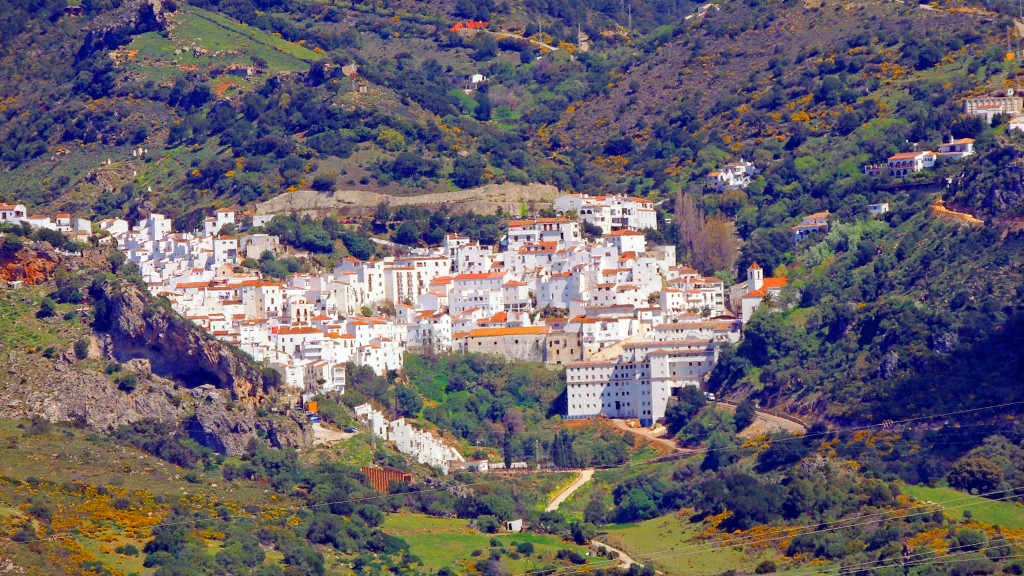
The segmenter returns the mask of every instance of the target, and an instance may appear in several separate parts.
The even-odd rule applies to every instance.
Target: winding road
[[[595,540],[591,540],[591,545],[603,549],[607,552],[614,552],[618,554],[617,558],[620,562],[620,568],[628,570],[633,564],[639,564],[625,552],[602,542]]]
[[[544,512],[556,511],[562,503],[564,503],[572,494],[591,480],[595,472],[591,467],[580,471],[576,479],[557,494],[547,506]]]

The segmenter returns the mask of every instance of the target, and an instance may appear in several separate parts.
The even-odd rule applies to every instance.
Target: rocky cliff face
[[[51,277],[61,260],[60,256],[54,253],[29,247],[13,247],[5,237],[0,242],[0,280],[8,282],[23,282],[28,285],[35,285],[46,281]]]
[[[64,257],[43,248],[7,250],[0,243],[0,279],[44,284],[57,268],[85,279],[107,274],[88,291],[95,311],[97,329],[88,338],[88,359],[80,360],[73,347],[89,318],[64,320],[58,316],[45,320],[43,326],[63,335],[52,353],[44,355],[33,347],[0,349],[0,418],[21,419],[39,415],[53,421],[71,421],[104,432],[147,418],[181,424],[198,441],[216,451],[228,455],[241,455],[254,437],[264,437],[275,447],[305,448],[312,445],[312,429],[305,420],[258,412],[258,404],[267,397],[260,368],[237,350],[213,338],[130,281],[110,275],[105,253],[95,250],[81,257]],[[115,359],[122,370],[113,376],[97,370]],[[119,387],[117,380],[130,373],[137,383],[134,387]],[[11,326],[0,325],[0,330],[17,328],[24,321],[10,317]],[[7,287],[11,294],[30,289]]]
[[[1018,218],[1024,215],[1024,152],[1010,143],[998,143],[990,149],[980,154],[976,160],[968,165],[960,176],[952,181],[949,187],[949,209],[967,212],[984,220],[997,220],[1003,218]]]
[[[240,407],[230,402],[223,391],[218,391],[208,384],[195,389],[191,393],[196,400],[194,413],[187,424],[191,435],[202,444],[216,451],[229,455],[234,455],[243,453],[251,439],[256,437],[261,430],[273,447],[304,448],[312,445],[313,441],[312,430],[308,423],[287,417],[268,418],[257,418],[253,409],[246,407]]]
[[[103,302],[104,317],[100,322],[108,336],[107,352],[122,363],[135,358],[146,358],[157,376],[178,381],[189,387],[210,384],[217,388],[230,390],[237,401],[253,405],[265,395],[260,369],[236,350],[210,336],[166,306],[153,300],[136,285],[115,279],[96,284],[90,294],[93,299]]]

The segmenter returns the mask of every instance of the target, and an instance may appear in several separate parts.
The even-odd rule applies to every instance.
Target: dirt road
[[[334,442],[341,440],[347,440],[358,433],[346,433],[328,429],[324,427],[318,422],[312,424],[312,428],[314,436],[314,445],[329,445]]]
[[[619,566],[623,569],[627,570],[634,564],[640,564],[623,551],[602,542],[592,539],[591,544],[596,547],[603,549],[606,551],[615,552],[618,554]]]
[[[807,431],[804,426],[796,422],[758,410],[757,409],[755,422],[750,426],[739,434],[740,437],[748,438],[762,434],[769,434],[775,432],[784,431],[790,434],[802,434]],[[736,408],[736,404],[724,401],[720,401],[716,404],[723,409],[734,412]]]
[[[562,503],[566,500],[576,491],[592,479],[595,471],[593,468],[580,471],[576,479],[559,493],[555,497],[544,510],[548,512],[557,510]]]
[[[667,436],[667,429],[663,426],[659,425],[653,429],[644,427],[632,428],[628,425],[626,420],[618,419],[611,419],[610,422],[614,427],[628,432],[634,435],[644,438],[668,448],[673,451],[682,451],[682,449],[674,439]]]

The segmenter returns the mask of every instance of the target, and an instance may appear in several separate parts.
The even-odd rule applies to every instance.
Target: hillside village
[[[594,417],[635,418],[648,425],[663,416],[669,396],[681,386],[700,386],[714,365],[722,345],[740,340],[741,328],[768,294],[778,296],[786,279],[765,277],[759,266],[751,265],[745,280],[733,286],[678,263],[674,246],[650,245],[641,230],[658,226],[652,203],[639,198],[569,194],[554,201],[559,213],[578,214],[580,221],[563,217],[511,220],[499,246],[484,246],[456,234],[448,234],[441,245],[366,262],[347,257],[325,274],[294,274],[281,281],[263,278],[238,263],[281,247],[276,237],[260,233],[237,236],[221,234],[224,226],[238,226],[240,213],[221,208],[196,232],[173,231],[170,220],[155,212],[133,226],[121,219],[105,219],[96,226],[137,267],[152,294],[167,298],[176,310],[215,336],[233,344],[279,372],[288,390],[304,398],[327,391],[345,392],[346,363],[370,367],[377,375],[401,369],[404,351],[439,353],[454,351],[494,354],[566,367],[569,390],[568,418]],[[30,221],[23,205],[0,205],[0,219],[7,222]],[[605,234],[591,243],[583,238],[581,222],[600,228]],[[816,229],[827,228],[827,221],[816,221]]]

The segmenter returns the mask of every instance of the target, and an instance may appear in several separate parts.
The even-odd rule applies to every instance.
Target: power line
[[[443,491],[454,489],[496,484],[526,477],[535,477],[569,473],[577,469],[566,469],[525,473],[493,480],[418,490],[404,493],[381,495],[311,504],[300,504],[292,506],[264,506],[259,508],[262,512],[289,511],[320,508],[337,504],[366,502],[386,498]],[[898,421],[887,421],[883,424],[865,425],[833,430],[820,433],[786,437],[773,440],[769,442],[802,441],[808,437],[831,436],[844,432],[859,431],[883,427],[887,429],[894,425],[963,414],[1024,404],[1024,400],[934,415],[911,418]],[[648,459],[637,463],[627,462],[615,465],[591,466],[596,470],[611,470],[623,468],[643,467],[670,460],[713,452],[747,450],[741,447],[715,448],[706,447]],[[153,524],[149,528],[199,523],[205,519],[192,519],[175,522]],[[258,511],[246,515],[238,514],[231,516],[221,517],[224,521],[237,518],[254,518]],[[64,536],[68,532],[52,534],[49,538],[26,541],[17,543],[41,542]],[[4,539],[13,542],[9,537]]]
[[[938,555],[937,551],[932,550],[891,559],[894,564],[886,564],[886,561],[879,559],[840,566],[837,576],[848,574],[864,569],[873,569],[900,564],[908,566],[920,566],[930,564],[925,560],[943,559],[971,554],[980,553],[986,550],[992,550],[1003,547],[996,543],[1015,544],[1023,543],[1019,538],[1011,538],[1003,536],[989,541],[983,547],[975,544],[965,544],[947,549],[946,554]],[[809,571],[798,571],[789,572],[790,576],[809,576],[826,573],[816,569]]]
[[[1024,485],[995,491],[976,496],[972,495],[931,504],[922,504],[908,509],[871,513],[821,524],[811,524],[795,527],[783,528],[788,532],[816,526],[816,530],[795,534],[791,534],[765,539],[754,536],[744,536],[734,537],[721,541],[698,545],[694,549],[673,554],[674,548],[645,554],[642,560],[661,560],[683,556],[689,556],[708,552],[712,549],[721,549],[736,548],[753,543],[762,544],[791,538],[803,535],[809,535],[836,530],[861,526],[881,520],[903,520],[936,512],[957,509],[972,505],[975,502],[969,502],[955,506],[942,506],[931,508],[937,504],[942,505],[980,497],[1018,490],[1024,488]],[[567,572],[555,572],[560,576],[564,574],[576,574],[600,568],[599,564],[606,564],[618,560],[610,560],[594,564]],[[843,522],[888,515],[893,517],[886,519],[879,519],[841,526],[835,526]],[[993,501],[1000,501],[1015,497],[1011,494],[1000,498],[989,499]],[[918,508],[930,508],[919,512],[899,515]],[[526,575],[536,573],[540,571],[522,573]]]

